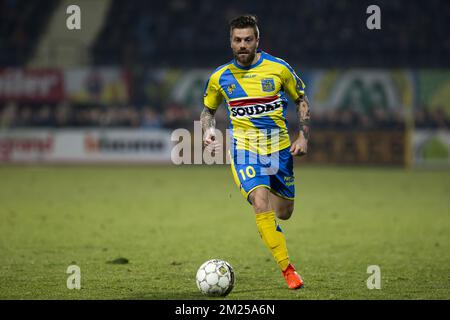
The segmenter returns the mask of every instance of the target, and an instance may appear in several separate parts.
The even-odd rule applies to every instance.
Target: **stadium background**
[[[217,222],[207,214],[223,204],[218,220],[223,228],[233,228],[233,219],[249,209],[235,191],[227,167],[172,166],[170,158],[172,129],[193,129],[193,121],[199,119],[205,82],[216,67],[231,59],[227,21],[242,12],[258,15],[261,34],[260,48],[289,62],[306,84],[312,107],[312,132],[308,156],[297,160],[296,172],[304,210],[298,214],[309,227],[285,225],[304,235],[303,241],[317,244],[318,239],[308,238],[318,220],[331,233],[321,241],[335,242],[336,225],[352,225],[343,238],[353,244],[375,214],[374,230],[386,230],[386,223],[396,223],[395,241],[416,231],[418,238],[406,243],[404,253],[423,242],[424,234],[431,234],[429,254],[421,257],[426,272],[437,266],[441,277],[429,288],[406,294],[399,289],[392,296],[374,295],[370,297],[441,298],[448,294],[449,210],[448,202],[450,153],[450,5],[448,1],[431,0],[424,2],[398,1],[205,1],[47,0],[43,1],[1,0],[0,6],[0,159],[2,231],[3,286],[0,292],[1,298],[68,298],[63,288],[34,292],[22,281],[28,260],[48,259],[46,268],[61,268],[75,259],[62,252],[82,238],[82,250],[75,250],[77,259],[86,262],[98,246],[103,260],[120,254],[136,256],[134,260],[156,265],[164,272],[182,265],[187,289],[178,290],[176,283],[165,289],[164,276],[152,280],[152,288],[140,288],[147,293],[131,298],[198,298],[189,287],[190,273],[210,256],[220,253],[240,266],[241,261],[226,251],[217,253],[200,242],[213,234]],[[150,229],[165,240],[151,240],[165,248],[169,262],[150,254],[144,259],[138,258],[150,240],[141,236],[128,243],[125,235],[144,220],[142,234]],[[363,287],[350,292],[330,292],[328,287],[322,287],[308,298],[367,297]],[[199,242],[204,254],[192,253],[198,260],[190,260],[171,248],[187,241]],[[371,3],[381,6],[381,30],[368,30],[366,9]],[[67,7],[73,3],[81,7],[81,30],[67,30]],[[115,226],[123,241],[115,244],[107,221],[124,219],[120,210],[135,212],[127,223]],[[234,297],[286,298],[282,292],[254,294],[245,290]],[[89,298],[123,297],[123,291],[96,291],[91,287]],[[194,224],[193,220],[207,231],[195,239],[186,228]],[[389,234],[367,240],[382,247],[391,244]],[[228,123],[222,107],[217,116],[219,129],[224,130]],[[296,131],[295,107],[291,106],[288,115],[291,131]],[[212,203],[200,205],[191,199],[205,192]],[[68,222],[71,218],[81,236],[71,239]],[[158,232],[162,230],[172,233],[173,227],[180,240],[168,240]],[[130,280],[102,267],[102,273],[117,276],[118,282]],[[234,234],[221,240],[246,239],[244,234]],[[323,260],[334,249],[323,244]],[[247,287],[261,285],[248,276]],[[250,238],[258,246],[256,233],[248,232]],[[310,273],[310,279],[320,279],[323,275]],[[322,212],[321,218],[314,218],[314,210]],[[348,204],[353,201],[360,205],[359,210]],[[243,278],[252,266],[244,266]],[[187,182],[193,189],[187,192],[184,188]],[[360,218],[359,211],[364,211],[367,219]],[[222,194],[213,194],[214,185]],[[261,246],[261,259],[267,259]],[[62,168],[52,164],[71,164]],[[102,168],[106,164],[120,165]]]

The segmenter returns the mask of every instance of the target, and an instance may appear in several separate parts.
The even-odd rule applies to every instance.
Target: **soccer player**
[[[259,32],[256,16],[244,15],[230,21],[230,41],[234,59],[216,69],[212,74],[206,84],[204,95],[204,108],[201,114],[201,121],[204,134],[204,145],[211,151],[218,150],[219,143],[216,139],[214,114],[225,98],[230,121],[231,137],[230,154],[232,171],[236,184],[253,208],[259,233],[263,241],[274,257],[290,289],[302,288],[304,282],[293,266],[288,254],[285,237],[275,218],[286,220],[293,214],[295,192],[293,166],[293,156],[301,156],[306,154],[309,135],[309,103],[304,91],[305,85],[287,62],[258,49],[259,41]],[[286,94],[295,102],[299,119],[299,132],[297,140],[291,143],[288,133],[286,111],[288,102]]]

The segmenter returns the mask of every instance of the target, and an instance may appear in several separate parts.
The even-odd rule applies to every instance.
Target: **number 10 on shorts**
[[[244,169],[240,169],[239,172],[241,174],[242,178],[244,181],[248,178],[252,178],[255,177],[256,173],[253,167],[252,166],[248,166],[245,168],[245,172],[244,173]]]

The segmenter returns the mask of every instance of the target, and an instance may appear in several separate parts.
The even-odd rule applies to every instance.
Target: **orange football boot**
[[[303,279],[301,277],[295,270],[294,266],[290,263],[286,269],[287,270],[282,271],[282,273],[288,285],[289,290],[290,289],[298,289],[303,287],[304,283]]]

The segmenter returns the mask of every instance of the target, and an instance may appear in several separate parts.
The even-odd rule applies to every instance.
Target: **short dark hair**
[[[256,15],[243,15],[234,18],[229,22],[230,30],[230,35],[234,28],[236,28],[240,29],[247,28],[253,28],[256,38],[259,38],[259,29],[257,24],[258,20]]]

